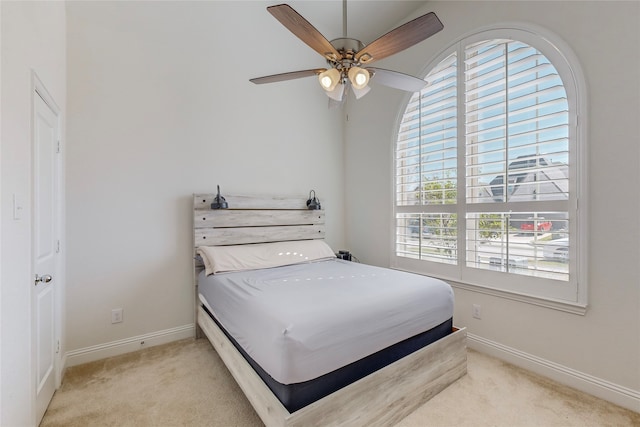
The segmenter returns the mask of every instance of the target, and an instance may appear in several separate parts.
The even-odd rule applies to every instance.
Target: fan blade
[[[410,92],[417,92],[424,88],[428,83],[426,81],[413,76],[398,72],[379,68],[368,67],[367,70],[373,74],[371,81],[379,84],[398,89]]]
[[[335,61],[341,59],[342,57],[331,43],[314,27],[303,17],[287,4],[281,4],[267,7],[267,9],[278,21],[309,46],[321,55],[330,60]]]
[[[257,84],[261,84],[277,82],[295,79],[307,77],[319,74],[327,70],[323,68],[313,69],[291,72],[284,73],[261,77],[250,79],[250,82]]]
[[[404,24],[392,30],[374,41],[358,52],[355,57],[356,60],[364,64],[379,60],[399,52],[412,46],[428,38],[443,29],[443,25],[434,12],[429,13]]]

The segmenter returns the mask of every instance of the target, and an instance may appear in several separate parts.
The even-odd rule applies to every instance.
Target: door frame
[[[63,137],[64,133],[62,111],[33,68],[31,74],[32,87],[31,94],[31,170],[30,174],[31,184],[31,253],[30,268],[31,272],[29,285],[31,290],[30,297],[31,325],[30,329],[32,354],[30,379],[32,391],[32,420],[36,421],[36,383],[35,332],[36,326],[34,304],[35,287],[32,279],[36,273],[34,264],[35,222],[35,154],[35,124],[34,119],[36,98],[40,97],[56,116],[58,129],[59,152],[56,159],[57,169],[57,180],[55,184],[56,200],[56,221],[54,225],[57,238],[59,245],[57,249],[58,255],[55,260],[56,284],[52,289],[54,296],[54,336],[57,343],[57,350],[54,356],[54,380],[56,390],[60,387],[64,368],[63,345],[64,331],[63,313],[66,276],[64,268],[65,262],[64,239],[65,234],[64,219],[65,208],[64,179],[65,172],[64,165]]]

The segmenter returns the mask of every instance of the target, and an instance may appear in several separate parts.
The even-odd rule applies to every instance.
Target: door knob
[[[52,276],[48,274],[42,275],[44,276],[39,276],[37,273],[35,276],[35,285],[39,284],[40,283],[48,283],[52,280]]]

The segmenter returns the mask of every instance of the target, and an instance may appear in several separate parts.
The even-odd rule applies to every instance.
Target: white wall
[[[1,51],[2,55],[0,129],[1,212],[0,233],[2,237],[1,256],[1,310],[0,329],[2,345],[0,424],[4,426],[23,426],[35,424],[31,402],[35,381],[31,376],[31,309],[30,298],[33,281],[31,267],[31,209],[32,189],[31,174],[32,158],[31,119],[32,97],[32,69],[36,72],[62,110],[62,132],[64,137],[64,121],[66,97],[65,28],[65,5],[60,2],[0,2],[1,16]],[[22,220],[13,220],[13,194],[17,194],[24,205]]]
[[[640,321],[639,250],[640,232],[638,216],[640,175],[637,164],[640,147],[638,143],[640,108],[640,4],[636,2],[471,2],[429,2],[419,14],[435,11],[444,24],[444,30],[428,40],[402,53],[386,59],[379,66],[413,74],[426,74],[425,66],[444,49],[465,34],[481,27],[501,22],[524,22],[544,27],[560,36],[575,52],[586,76],[589,99],[589,172],[588,206],[589,226],[589,309],[584,317],[473,292],[456,289],[455,324],[467,326],[470,333],[482,339],[583,374],[593,381],[602,380],[606,388],[621,390],[637,400],[640,395]],[[406,99],[401,92],[376,87],[369,95],[350,107],[346,133],[346,226],[348,247],[363,261],[384,266],[388,266],[391,248],[391,218],[393,171],[392,154],[396,121]],[[472,319],[471,306],[475,303],[482,305],[483,320]]]
[[[213,192],[219,183],[224,194],[279,194],[305,197],[314,188],[326,211],[327,241],[336,249],[344,247],[342,112],[327,109],[327,99],[314,78],[260,86],[250,83],[248,78],[308,68],[317,62],[317,54],[302,43],[290,43],[293,36],[265,11],[266,2],[73,2],[68,4],[68,129],[67,174],[68,286],[67,347],[71,352],[191,324],[194,320],[194,299],[192,283],[192,241],[191,196],[193,192]],[[111,325],[111,308],[124,308],[124,323]]]
[[[218,183],[225,193],[304,195],[314,187],[327,210],[328,241],[335,249],[349,247],[362,261],[388,266],[391,244],[392,131],[404,98],[401,92],[379,87],[350,107],[344,145],[341,111],[327,111],[325,98],[312,78],[259,87],[248,83],[250,77],[308,68],[318,56],[302,43],[291,43],[291,36],[264,11],[265,2],[71,2],[67,4],[67,253],[67,350],[74,351],[193,323],[193,295],[191,285],[191,193],[212,191]],[[633,390],[640,390],[640,312],[638,226],[639,195],[623,193],[627,187],[611,183],[637,183],[639,94],[638,3],[540,2],[430,2],[421,12],[436,10],[446,29],[426,42],[377,65],[418,75],[432,57],[469,30],[502,21],[532,22],[556,32],[573,48],[584,68],[590,95],[590,287],[590,309],[585,317],[567,314],[457,289],[455,323],[466,325],[473,334]],[[65,107],[64,8],[60,3],[2,3],[1,223],[2,409],[0,425],[25,424],[29,344],[25,339],[30,277],[30,224],[11,220],[10,198],[13,193],[24,194],[30,210],[30,165],[29,106],[23,94],[31,90],[26,71],[33,65],[60,105]],[[110,311],[117,306],[125,309],[123,324],[110,324]],[[470,306],[475,302],[483,305],[483,320],[472,320]],[[616,25],[601,25],[602,16]],[[612,230],[611,223],[625,225]]]

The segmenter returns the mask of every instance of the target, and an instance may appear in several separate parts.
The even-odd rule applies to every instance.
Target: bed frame
[[[194,194],[194,280],[196,288],[196,312],[199,337],[203,333],[207,337],[258,414],[267,427],[322,426],[390,426],[395,424],[467,372],[466,329],[454,327],[451,334],[311,404],[290,414],[198,302],[197,275],[204,268],[195,256],[197,247],[299,240],[324,239],[324,210],[307,210],[306,198],[225,196],[230,209],[210,210],[215,194]]]

